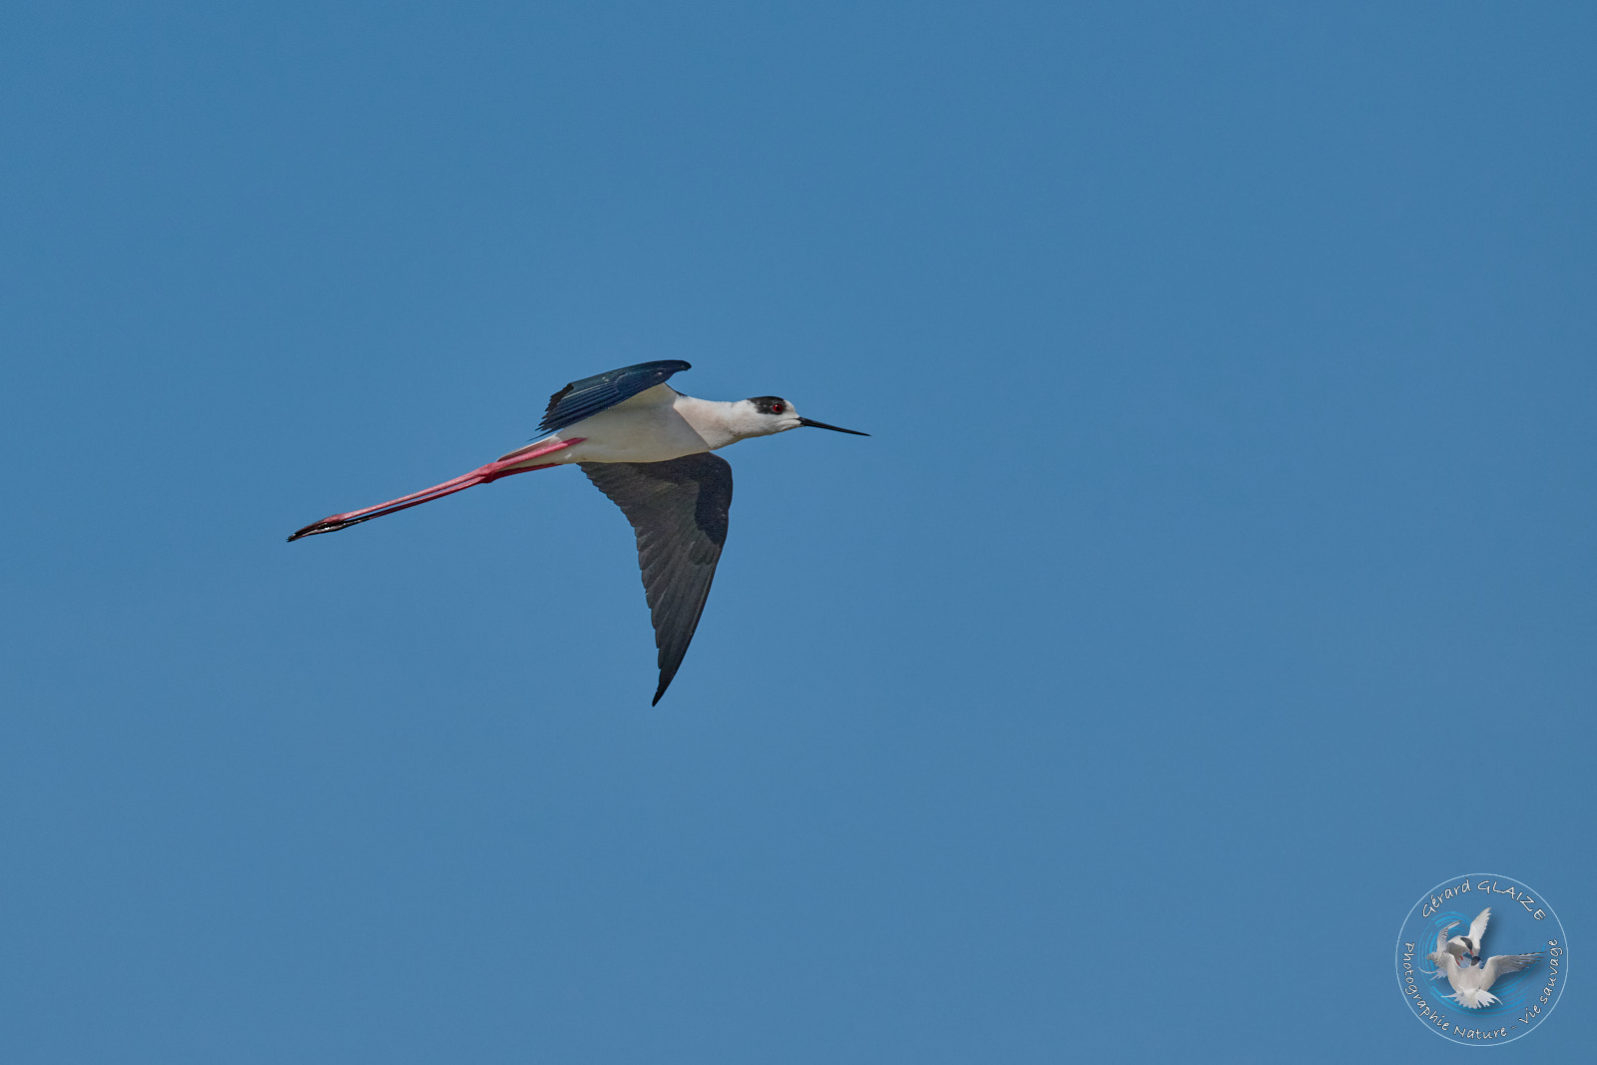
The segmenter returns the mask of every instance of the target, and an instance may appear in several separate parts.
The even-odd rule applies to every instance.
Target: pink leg
[[[468,473],[423,490],[384,503],[354,511],[330,516],[301,529],[288,538],[289,542],[308,536],[337,531],[361,522],[390,514],[446,496],[473,486],[521,473],[548,468],[556,463],[527,466],[518,465],[562,450],[581,442],[585,438],[573,438],[541,446],[533,446],[520,450]]]

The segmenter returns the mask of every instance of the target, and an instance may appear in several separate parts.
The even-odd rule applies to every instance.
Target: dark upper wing
[[[644,587],[656,635],[660,680],[652,704],[657,704],[676,673],[697,628],[726,536],[732,491],[731,467],[725,460],[706,452],[655,463],[579,463],[590,480],[620,507],[635,530]]]
[[[613,406],[667,380],[674,374],[690,368],[690,364],[679,359],[643,363],[614,370],[570,383],[551,397],[544,416],[538,428],[538,432],[553,432]]]

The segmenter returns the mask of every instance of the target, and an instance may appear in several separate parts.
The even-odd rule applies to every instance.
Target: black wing
[[[615,370],[570,383],[551,397],[539,427],[538,432],[553,432],[613,406],[667,380],[674,374],[690,368],[690,364],[679,359],[643,363]]]
[[[658,703],[679,668],[702,614],[726,537],[732,490],[731,468],[725,460],[706,452],[655,463],[579,463],[581,469],[600,490],[619,506],[635,530],[642,578],[655,632],[658,651],[659,685],[651,705]]]

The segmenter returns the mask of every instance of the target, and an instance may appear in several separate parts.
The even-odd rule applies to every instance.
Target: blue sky
[[[1062,1060],[1447,1061],[1464,1052],[1420,1030],[1394,988],[1392,936],[1419,895],[1449,876],[1500,871],[1544,891],[1572,940],[1570,995],[1502,1060],[1574,1060],[1595,1017],[1581,971],[1590,913],[1597,484],[1595,16],[1586,4],[585,4],[10,4],[0,19],[0,252],[5,520],[0,737],[0,1058],[8,1062],[1056,1062]],[[574,470],[508,480],[337,535],[284,544],[307,521],[434,484],[529,440],[549,394],[577,376],[664,357],[695,364],[672,384],[706,398],[783,394],[809,416],[874,434],[793,433],[728,450],[738,481],[728,548],[698,638],[664,702],[653,711],[654,651],[625,520]]]

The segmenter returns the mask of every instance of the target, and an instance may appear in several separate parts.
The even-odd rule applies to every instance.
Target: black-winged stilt
[[[641,571],[658,647],[659,684],[651,704],[657,704],[678,670],[700,619],[726,536],[733,483],[729,463],[709,453],[741,440],[807,426],[860,435],[870,435],[800,417],[788,401],[772,395],[721,403],[680,394],[663,382],[691,366],[683,360],[646,362],[572,382],[551,397],[538,431],[549,434],[488,464],[430,488],[377,505],[324,518],[295,532],[288,541],[339,530],[511,475],[575,463],[621,509],[635,530]]]

